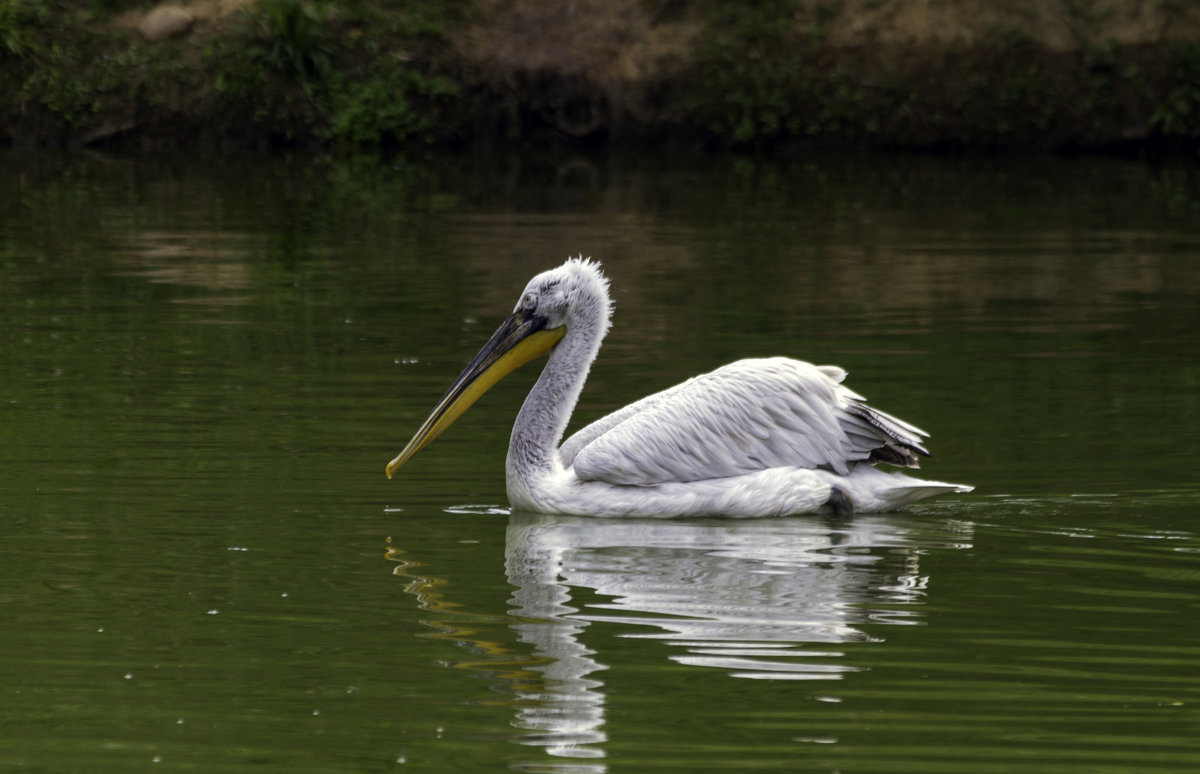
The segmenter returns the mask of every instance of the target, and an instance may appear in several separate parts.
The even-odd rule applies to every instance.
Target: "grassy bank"
[[[554,136],[588,143],[670,143],[707,146],[759,146],[780,143],[883,147],[1060,149],[1147,146],[1200,149],[1200,0],[1114,0],[1084,4],[1068,0],[1008,2],[1002,12],[983,0],[915,4],[896,0],[766,0],[752,4],[719,0],[491,0],[388,3],[363,0],[196,0],[165,13],[161,7],[128,0],[0,0],[0,142],[22,146],[108,144],[143,146],[385,146],[479,142],[538,142]]]

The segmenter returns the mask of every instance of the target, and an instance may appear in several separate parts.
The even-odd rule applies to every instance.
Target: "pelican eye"
[[[538,302],[538,295],[532,292],[528,292],[521,298],[520,307],[522,310],[529,311],[536,309]]]

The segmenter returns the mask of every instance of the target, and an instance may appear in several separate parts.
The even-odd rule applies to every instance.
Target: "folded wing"
[[[834,366],[818,366],[785,358],[741,360],[642,399],[591,424],[570,437],[559,450],[564,466],[573,467],[578,478],[624,485],[649,485],[721,478],[777,467],[823,468],[845,475],[855,464],[881,462],[917,468],[917,455],[929,455],[921,440],[928,435],[913,425],[867,406],[862,397],[841,384],[846,372]]]

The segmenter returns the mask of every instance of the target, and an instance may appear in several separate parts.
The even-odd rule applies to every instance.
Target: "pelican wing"
[[[866,406],[861,396],[841,385],[846,372],[834,366],[819,366],[784,358],[738,361],[638,401],[583,428],[565,442],[559,451],[564,465],[573,467],[578,478],[624,485],[651,485],[669,482],[685,482],[733,476],[776,467],[826,468],[844,475],[857,462],[880,462],[917,467],[916,454],[928,454],[920,440],[926,433],[908,423]]]

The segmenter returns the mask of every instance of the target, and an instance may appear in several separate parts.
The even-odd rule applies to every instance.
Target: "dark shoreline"
[[[520,13],[553,25],[538,2],[425,3],[413,11],[357,2],[323,5],[293,0],[255,0],[222,15],[197,13],[183,28],[153,40],[135,26],[140,8],[102,12],[73,3],[55,6],[45,0],[0,0],[9,10],[0,19],[0,144],[19,147],[110,147],[124,149],[263,148],[405,149],[465,145],[522,146],[554,142],[603,147],[665,147],[699,149],[897,149],[926,151],[1107,152],[1167,152],[1194,155],[1200,147],[1200,37],[1177,33],[1157,40],[1116,42],[1099,27],[1066,50],[1016,26],[979,39],[918,40],[853,28],[845,10],[821,17],[804,2],[769,2],[750,10],[722,2],[660,3],[658,15],[641,12],[651,4],[624,5],[636,12],[619,27],[611,16],[565,21],[526,39],[527,30],[486,15]],[[585,50],[533,49],[559,32],[590,45]],[[838,21],[866,40],[848,40]]]

